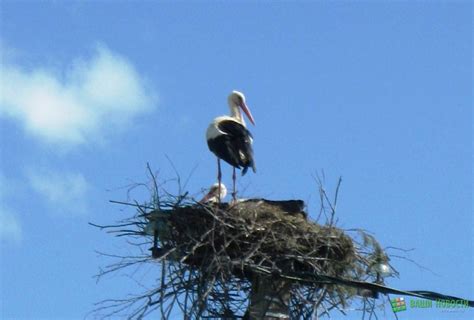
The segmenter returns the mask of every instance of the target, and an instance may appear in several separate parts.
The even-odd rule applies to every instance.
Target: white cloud
[[[155,95],[146,87],[145,82],[130,63],[124,58],[110,51],[101,45],[90,59],[76,59],[67,70],[60,74],[51,70],[41,69],[27,70],[13,64],[0,64],[0,116],[12,118],[22,123],[27,132],[47,142],[69,146],[90,142],[102,137],[107,132],[111,132],[123,127],[135,116],[151,110],[155,104]]]
[[[48,203],[55,212],[69,215],[84,214],[87,210],[87,194],[89,189],[89,185],[83,175],[79,173],[73,173],[69,172],[63,173],[51,171],[44,171],[38,172],[30,170],[31,171],[27,174],[30,184],[35,191],[46,199]]]

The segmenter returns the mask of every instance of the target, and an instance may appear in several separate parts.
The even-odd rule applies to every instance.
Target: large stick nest
[[[172,251],[174,259],[217,274],[250,277],[249,272],[258,267],[277,273],[291,274],[302,272],[323,273],[327,275],[343,277],[352,275],[354,269],[357,265],[357,256],[352,239],[341,230],[333,226],[323,226],[306,220],[306,214],[302,209],[303,201],[270,201],[262,199],[254,199],[234,204],[186,206],[167,211],[153,211],[146,215],[147,219],[154,221],[165,219],[166,227],[158,228],[159,236],[165,247]],[[170,253],[165,249],[154,253],[156,257]]]
[[[334,225],[336,195],[334,203],[330,202],[323,188],[320,188],[321,202],[321,212],[327,219],[322,225],[308,219],[303,209],[304,203],[298,200],[276,201],[261,199],[252,199],[231,204],[226,203],[205,205],[198,203],[186,193],[175,196],[159,189],[153,176],[152,202],[134,205],[138,208],[136,215],[115,225],[101,226],[140,248],[136,255],[123,256],[121,260],[102,270],[99,276],[135,265],[151,264],[157,268],[157,283],[148,283],[146,292],[128,299],[103,300],[95,311],[97,315],[108,310],[105,316],[120,314],[127,311],[126,318],[138,319],[156,310],[160,312],[162,319],[170,319],[177,309],[187,319],[216,318],[242,318],[249,306],[256,277],[286,282],[291,293],[288,303],[288,308],[291,319],[311,319],[316,315],[328,315],[334,308],[343,313],[353,298],[358,297],[363,301],[363,311],[373,312],[376,304],[374,299],[367,299],[372,293],[362,292],[331,279],[345,279],[378,283],[384,283],[377,269],[380,264],[388,265],[388,258],[376,240],[372,236],[361,230],[341,230]]]

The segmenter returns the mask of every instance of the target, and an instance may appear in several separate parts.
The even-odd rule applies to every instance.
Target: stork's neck
[[[245,126],[245,122],[241,112],[239,106],[231,102],[229,102],[229,104],[231,116]]]

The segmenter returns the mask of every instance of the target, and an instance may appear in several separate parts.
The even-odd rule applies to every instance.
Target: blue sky
[[[473,263],[472,172],[472,4],[467,1],[445,2],[241,2],[120,2],[2,1],[0,23],[1,80],[0,103],[0,201],[1,273],[0,314],[3,319],[82,319],[99,299],[120,297],[141,289],[128,277],[118,275],[97,283],[93,277],[105,263],[93,250],[115,253],[128,250],[111,237],[89,226],[86,222],[106,223],[132,215],[133,211],[108,203],[108,199],[127,200],[127,187],[134,182],[145,182],[147,161],[165,178],[174,177],[167,155],[184,178],[195,168],[187,188],[194,195],[215,181],[215,157],[208,151],[203,134],[213,117],[227,113],[226,97],[233,88],[244,92],[257,124],[253,131],[257,172],[238,180],[244,196],[277,199],[299,198],[307,201],[313,217],[318,209],[317,186],[311,175],[325,170],[327,190],[333,190],[339,176],[344,178],[338,206],[339,227],[362,228],[373,232],[383,245],[411,249],[410,258],[433,271],[424,270],[407,261],[398,259],[391,261],[401,274],[400,279],[389,279],[387,284],[401,289],[428,290],[474,299]],[[400,319],[473,319],[474,311],[450,312],[432,309],[401,312]],[[224,167],[224,182],[231,185],[229,166]],[[348,320],[361,318],[355,312],[349,312]]]

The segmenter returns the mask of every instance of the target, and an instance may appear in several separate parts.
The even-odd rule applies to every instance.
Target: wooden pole
[[[252,282],[252,290],[250,296],[250,300],[249,307],[244,318],[250,320],[264,319],[265,320],[274,320],[289,319],[289,308],[291,292],[291,283],[287,280],[264,275],[254,275]]]

